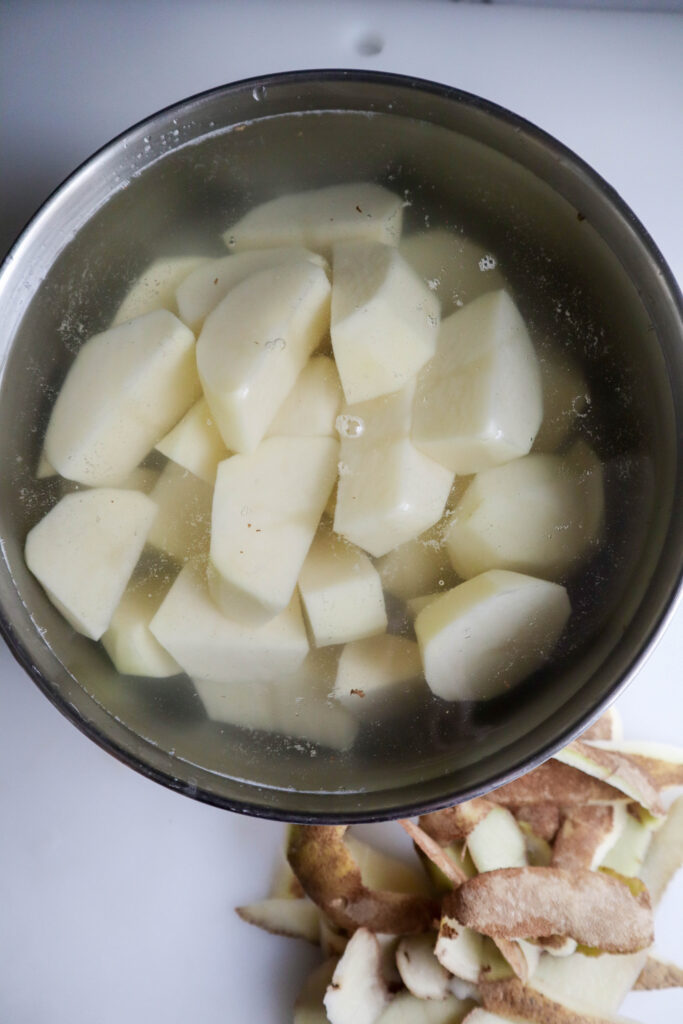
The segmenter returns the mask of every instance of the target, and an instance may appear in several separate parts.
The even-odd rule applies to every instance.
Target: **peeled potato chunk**
[[[119,306],[110,326],[116,326],[126,321],[159,309],[169,310],[175,314],[178,310],[175,298],[175,290],[183,280],[200,266],[208,261],[206,257],[197,256],[163,258],[153,261],[133,284]],[[188,323],[182,315],[181,320]]]
[[[211,486],[177,464],[169,462],[163,470],[150,494],[158,509],[158,513],[147,537],[148,543],[181,562],[186,562],[189,558],[207,553],[210,539],[212,492]]]
[[[569,599],[564,586],[520,574],[501,570],[491,570],[461,584],[431,602],[418,614],[415,625],[427,682],[434,693],[446,700],[485,700],[505,691],[539,668],[550,656],[571,612]]]
[[[295,671],[302,663],[309,649],[298,597],[297,595],[284,611],[261,627],[248,627],[231,620],[220,612],[210,597],[203,560],[197,558],[187,563],[175,581],[150,624],[151,632],[189,676],[219,683],[263,683]]]
[[[290,602],[302,567],[334,483],[337,469],[338,441],[327,437],[274,437],[266,440],[251,454],[234,456],[219,464],[213,502],[209,578],[211,594],[224,614],[255,623],[264,622],[283,611]]]
[[[336,437],[335,423],[342,404],[342,392],[338,374],[333,360],[326,356],[318,355],[311,358],[301,372],[294,386],[277,413],[267,432],[267,436],[283,435],[298,436],[327,436]]]
[[[299,577],[299,590],[307,619],[315,644],[319,647],[346,642],[385,632],[387,625],[387,618],[381,580],[367,555],[356,547],[329,533],[321,533],[312,543]]]
[[[416,642],[389,633],[349,643],[345,646],[340,659],[333,694],[339,701],[359,715],[371,713],[377,710],[377,700],[381,701],[383,713],[399,706],[404,697],[410,696],[415,687],[407,687],[401,684],[418,684],[421,674],[421,665],[419,652]]]
[[[337,421],[342,440],[340,454],[339,479],[333,529],[378,558],[422,533],[441,518],[451,489],[453,474],[417,450],[408,437],[412,415],[415,386],[414,381],[396,393],[346,407]]]
[[[61,476],[90,486],[119,485],[199,396],[200,387],[195,368],[194,335],[172,313],[159,309],[94,336],[78,352],[54,405],[45,440],[45,455]]]
[[[157,443],[156,449],[177,464],[211,485],[215,482],[216,470],[219,462],[228,457],[229,453],[217,429],[206,400],[201,397],[190,409],[175,427]]]
[[[312,650],[293,672],[274,677],[271,682],[249,683],[194,679],[194,685],[209,717],[214,720],[253,729],[258,729],[321,745],[331,749],[344,750],[351,746],[358,731],[358,724],[353,715],[330,697],[338,656],[337,652],[329,649]]]
[[[541,423],[543,410],[540,372],[537,357],[524,322],[507,291],[501,290],[482,296],[442,321],[436,354],[419,374],[412,437],[419,449],[458,474],[475,473],[529,453]]]
[[[372,182],[335,185],[278,197],[258,205],[224,233],[223,238],[229,248],[236,250],[292,245],[302,245],[324,254],[328,253],[335,242],[350,240],[373,241],[396,246],[401,235],[403,202],[401,197]]]
[[[399,251],[439,298],[443,312],[451,312],[487,292],[505,287],[505,281],[497,265],[496,258],[480,244],[458,233],[441,228],[437,228],[408,236],[401,240]]]
[[[574,461],[562,456],[533,453],[519,459],[478,473],[456,508],[446,542],[452,565],[460,576],[466,579],[493,568],[506,569],[557,580],[578,566],[597,539],[595,530],[601,525],[586,499],[586,487],[603,487],[598,460],[593,457],[599,479],[593,480],[592,475],[578,472]]]
[[[62,498],[28,534],[25,549],[26,564],[45,589],[51,601],[75,630],[95,640],[99,639],[108,627],[142,550],[147,534],[158,509],[149,497],[134,491],[102,488],[69,494]]]
[[[182,671],[175,659],[162,647],[149,629],[149,623],[156,613],[169,588],[168,582],[150,575],[130,583],[112,617],[109,627],[102,637],[102,643],[118,671],[123,674],[161,678],[174,675]]]
[[[328,328],[330,284],[323,268],[305,260],[282,264],[253,274],[237,285],[207,317],[197,343],[197,365],[205,396],[226,447],[237,452],[252,452],[260,442],[307,361]]]
[[[400,390],[435,353],[440,315],[439,301],[394,247],[371,243],[340,243],[334,248],[331,314],[331,336],[333,350],[347,403],[356,403]]]
[[[322,267],[326,265],[322,257],[300,246],[287,246],[278,248],[247,251],[206,261],[182,280],[177,289],[176,296],[179,317],[195,332],[200,329],[205,318],[236,285],[255,272],[288,262],[308,260]]]
[[[449,560],[448,553],[442,538],[440,524],[437,525],[419,536],[393,549],[377,561],[376,567],[386,590],[390,593],[405,600],[437,592],[439,587],[446,589],[454,585],[457,581]]]

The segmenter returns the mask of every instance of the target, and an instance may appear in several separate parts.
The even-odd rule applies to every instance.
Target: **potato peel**
[[[434,927],[439,915],[438,904],[430,898],[411,894],[369,889],[362,882],[360,870],[343,839],[347,826],[295,826],[290,831],[288,854],[289,863],[306,893],[336,925],[352,932],[361,927],[377,932],[404,935],[422,932]]]
[[[569,872],[558,868],[529,867],[498,869],[472,878],[444,898],[444,906],[463,924],[492,937],[531,939],[560,934],[574,938],[583,945],[615,953],[633,952],[650,945],[653,940],[653,918],[649,894],[645,891],[636,896],[618,877],[583,869]]]

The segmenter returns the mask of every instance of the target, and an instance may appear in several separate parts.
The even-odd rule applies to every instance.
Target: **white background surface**
[[[159,108],[198,91],[251,75],[307,67],[376,68],[439,80],[499,102],[548,130],[579,153],[615,186],[653,235],[679,281],[683,280],[682,183],[683,19],[679,15],[549,10],[432,2],[231,2],[222,1],[131,3],[6,3],[0,14],[0,248],[4,251],[25,219],[67,173],[110,137]],[[233,905],[264,896],[281,826],[231,815],[186,799],[143,779],[98,749],[55,711],[0,646],[0,1021],[4,1024],[179,1024],[190,1021],[200,1024],[277,1024],[290,1020],[293,996],[316,953],[252,929],[233,916]],[[682,719],[683,610],[679,610],[664,639],[619,705],[629,736],[680,743]],[[681,991],[630,996],[622,1012],[647,1024],[672,1024],[683,1019]],[[679,877],[657,919],[658,945],[664,954],[682,960],[683,885]],[[363,830],[391,844],[397,825]],[[363,55],[369,39],[380,52]]]

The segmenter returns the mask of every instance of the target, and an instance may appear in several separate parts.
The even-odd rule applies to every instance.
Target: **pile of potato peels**
[[[653,911],[683,859],[683,795],[671,803],[671,790],[683,785],[683,751],[656,744],[623,742],[616,713],[611,710],[575,741],[537,769],[487,795],[400,824],[412,839],[420,861],[412,867],[360,841],[343,826],[292,826],[288,833],[286,856],[267,900],[237,908],[242,919],[274,933],[318,942],[326,959],[305,982],[294,1009],[293,1024],[506,1024],[615,1024],[619,1005],[630,990],[683,986],[683,969],[659,959],[653,951]]]

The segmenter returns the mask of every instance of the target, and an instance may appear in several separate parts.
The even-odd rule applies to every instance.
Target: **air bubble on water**
[[[438,586],[442,587],[445,586],[445,580],[443,579],[439,579],[438,582]]]
[[[276,350],[277,351],[283,351],[286,347],[286,340],[282,337],[276,337],[268,340],[265,345],[265,348],[270,351]]]
[[[234,236],[230,236],[227,241],[227,244],[228,248],[232,248],[236,245],[236,240]]]
[[[252,91],[252,96],[254,100],[258,102],[266,98],[267,92],[267,87],[263,85],[255,86]]]
[[[364,433],[365,425],[364,421],[361,417],[345,414],[340,414],[335,421],[335,426],[339,434],[344,437],[351,439],[358,438]]]
[[[431,290],[436,291],[440,284],[440,278],[434,278],[427,281],[428,286]]]
[[[478,267],[479,265],[479,270],[483,272],[490,271],[496,268],[497,262],[494,256],[490,254],[486,254],[479,260]]]
[[[575,415],[580,418],[587,416],[590,408],[591,400],[589,394],[577,395],[572,401],[572,409]]]

